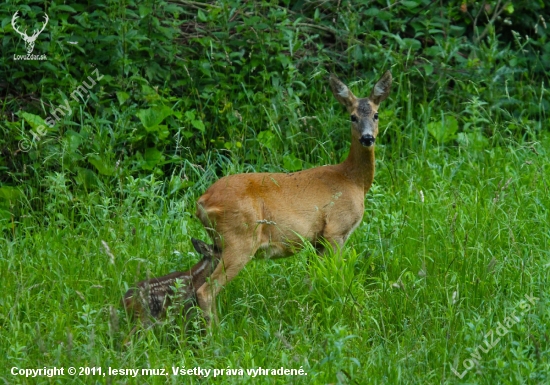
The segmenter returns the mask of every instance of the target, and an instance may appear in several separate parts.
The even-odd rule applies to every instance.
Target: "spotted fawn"
[[[167,308],[172,305],[182,305],[183,316],[187,316],[189,312],[196,304],[196,290],[206,282],[206,278],[210,276],[219,260],[220,253],[215,250],[213,246],[196,239],[192,238],[194,249],[204,257],[189,270],[184,272],[174,272],[164,276],[141,281],[133,288],[127,291],[123,299],[124,306],[129,313],[139,317],[142,321],[146,322],[151,320],[151,318],[162,319],[166,316]],[[176,290],[176,280],[180,280]]]

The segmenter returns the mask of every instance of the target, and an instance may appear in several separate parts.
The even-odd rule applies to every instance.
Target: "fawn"
[[[152,318],[161,319],[166,316],[167,308],[172,305],[182,305],[183,316],[187,317],[192,307],[196,305],[196,290],[203,285],[211,274],[219,260],[220,253],[216,251],[214,247],[192,237],[192,242],[195,250],[204,257],[189,270],[184,272],[174,272],[165,276],[150,279],[139,282],[136,287],[127,291],[123,299],[123,305],[128,312],[140,317],[142,321],[147,322]],[[176,280],[181,280],[181,287],[175,289]]]

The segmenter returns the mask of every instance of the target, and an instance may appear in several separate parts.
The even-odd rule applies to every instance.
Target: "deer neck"
[[[352,137],[351,148],[348,157],[341,165],[343,173],[351,179],[358,185],[363,187],[365,195],[373,183],[375,170],[375,158],[374,145],[370,147],[365,147],[361,145],[357,139]]]
[[[213,258],[211,257],[204,257],[192,268],[190,273],[192,277],[193,286],[197,289],[201,286],[206,282],[206,278],[210,276],[218,262],[221,255],[221,253],[216,253]]]

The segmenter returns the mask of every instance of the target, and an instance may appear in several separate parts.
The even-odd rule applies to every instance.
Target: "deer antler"
[[[28,54],[31,54],[34,48],[34,44],[36,39],[40,33],[44,30],[47,24],[48,24],[49,18],[47,14],[44,15],[45,21],[43,27],[39,31],[35,29],[33,36],[28,36],[26,33],[26,28],[24,32],[22,32],[17,29],[15,22],[18,17],[18,10],[12,18],[11,24],[15,31],[20,34],[25,42],[26,47]]]
[[[18,17],[18,11],[17,11],[12,18],[11,23],[11,24],[15,31],[21,35],[25,38],[29,38],[28,37],[26,34],[26,28],[24,32],[20,32],[17,28],[15,22]]]
[[[49,19],[48,15],[46,13],[44,17],[45,21],[45,22],[41,30],[37,32],[36,32],[32,35],[31,39],[36,39],[36,38],[45,28],[48,23]]]

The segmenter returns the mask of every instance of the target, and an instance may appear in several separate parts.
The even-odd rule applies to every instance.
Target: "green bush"
[[[547,56],[545,4],[466,1],[436,2],[425,0],[402,1],[388,5],[386,1],[330,2],[311,1],[283,2],[214,1],[210,2],[116,1],[42,7],[35,3],[11,2],[0,6],[3,33],[0,83],[3,101],[0,146],[0,184],[7,186],[28,186],[35,208],[40,208],[47,175],[60,172],[71,180],[71,189],[89,192],[101,185],[116,189],[125,178],[152,175],[170,179],[172,195],[194,184],[197,166],[219,175],[234,170],[237,163],[250,170],[297,170],[315,165],[340,161],[347,148],[347,131],[328,126],[344,126],[326,86],[327,73],[334,72],[353,83],[359,94],[365,91],[382,71],[391,68],[396,79],[391,105],[382,114],[390,128],[384,140],[389,145],[414,151],[425,147],[427,132],[435,142],[451,148],[456,145],[482,150],[488,141],[495,143],[512,138],[535,138],[544,125],[549,102],[545,89]],[[14,54],[24,54],[23,40],[12,30],[11,17],[19,10],[18,25],[29,30],[37,27],[46,11],[50,21],[36,43],[35,52],[46,54],[48,61],[13,61]]]

